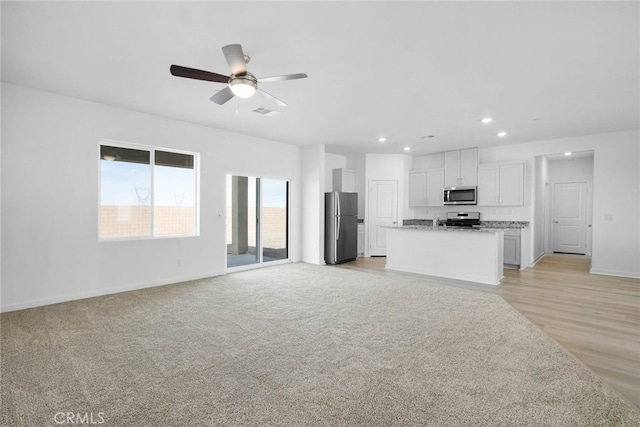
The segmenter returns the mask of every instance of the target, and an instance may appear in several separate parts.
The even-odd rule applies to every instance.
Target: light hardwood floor
[[[635,279],[589,274],[590,259],[584,256],[563,254],[547,254],[534,267],[521,270],[505,269],[505,277],[498,287],[429,277],[430,283],[459,287],[498,294],[577,359],[581,361],[605,382],[609,384],[635,406],[640,409],[640,279]],[[354,262],[338,265],[343,268],[385,275],[408,274],[384,271],[386,258],[382,257],[370,258],[359,258]]]

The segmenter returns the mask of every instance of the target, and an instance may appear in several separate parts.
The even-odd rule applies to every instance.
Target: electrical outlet
[[[612,214],[605,214],[605,220],[608,221],[613,221],[614,219],[614,215]]]

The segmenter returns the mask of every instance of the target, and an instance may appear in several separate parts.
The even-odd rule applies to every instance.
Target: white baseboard
[[[6,305],[0,306],[0,312],[2,313],[37,307],[83,299],[125,292],[179,283],[194,280],[198,280],[216,276],[225,273],[211,274],[176,278],[162,281],[141,283],[118,287],[77,293],[69,294],[48,298],[32,300],[15,304]]]
[[[589,270],[591,274],[614,276],[630,278],[640,278],[640,273],[638,272],[631,272],[621,271],[602,269],[593,269],[593,268]]]

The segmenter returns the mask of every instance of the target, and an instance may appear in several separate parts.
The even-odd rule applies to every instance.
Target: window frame
[[[97,178],[98,183],[97,200],[97,236],[99,242],[114,242],[167,239],[180,238],[191,238],[200,237],[200,153],[186,150],[171,148],[106,139],[99,139],[97,146]],[[101,151],[101,146],[111,146],[119,148],[139,150],[149,152],[150,164],[150,217],[149,234],[141,236],[127,236],[103,237],[100,235],[101,213],[102,182]],[[195,203],[194,204],[194,234],[164,235],[158,236],[154,235],[155,217],[155,151],[162,151],[193,156],[194,182]]]

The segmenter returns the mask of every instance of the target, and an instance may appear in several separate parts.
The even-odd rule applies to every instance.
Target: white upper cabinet
[[[441,169],[431,169],[426,171],[427,177],[427,206],[443,206],[443,198],[444,176],[444,169],[440,168]]]
[[[486,165],[482,164],[478,166],[478,183],[477,204],[480,206],[522,206],[524,203],[524,163],[520,162],[518,163],[490,164]]]
[[[477,205],[482,206],[494,206],[499,204],[500,180],[500,174],[499,165],[481,165],[478,166],[478,180]]]
[[[356,192],[355,175],[355,171],[347,169],[339,168],[335,168],[333,171],[333,185],[332,187],[333,191],[344,192]]]
[[[477,186],[478,148],[471,148],[462,150],[448,151],[444,153],[444,161],[445,165],[444,172],[444,187],[467,186]]]
[[[427,206],[427,171],[424,170],[420,171],[412,171],[408,174],[410,179],[409,186],[410,193],[409,196],[409,206],[414,207],[422,207]]]
[[[410,189],[409,206],[413,207],[442,206],[442,192],[444,176],[444,169],[440,168],[436,169],[422,170],[411,171],[409,175],[410,179]]]
[[[500,205],[519,206],[524,205],[524,163],[516,163],[512,164],[505,164],[500,166]]]

